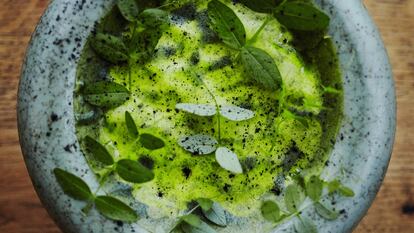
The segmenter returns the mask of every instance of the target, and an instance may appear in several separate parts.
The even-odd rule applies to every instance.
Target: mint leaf
[[[328,220],[334,220],[338,218],[339,214],[332,209],[332,207],[328,207],[325,205],[319,202],[315,203],[315,208],[317,213],[322,217]]]
[[[137,21],[138,20],[139,12],[139,8],[137,3],[136,0],[118,0],[117,5],[123,17],[127,20],[131,22]]]
[[[242,167],[238,158],[236,154],[227,148],[225,147],[219,147],[216,151],[215,156],[216,154],[216,160],[222,168],[223,168],[233,173],[238,174],[243,173]]]
[[[245,45],[246,41],[246,34],[244,26],[233,10],[228,7],[224,4],[216,0],[214,0],[208,3],[208,12],[211,22],[213,28],[225,44],[234,49],[241,49]]]
[[[87,85],[83,92],[85,100],[89,103],[96,106],[101,107],[114,108],[119,106],[129,99],[130,94],[128,90],[123,85],[113,82],[103,81],[99,81],[101,82],[91,83]]]
[[[75,199],[80,200],[86,201],[92,199],[93,199],[94,196],[91,191],[88,185],[80,178],[70,173],[59,168],[55,168],[54,170],[54,174],[59,184],[65,193],[69,196]]]
[[[197,203],[199,204],[203,211],[207,211],[211,209],[213,205],[214,202],[212,200],[204,198],[199,198],[198,200],[197,198]]]
[[[216,150],[218,144],[217,140],[210,136],[201,134],[196,135],[183,137],[178,142],[178,143],[183,149],[190,152],[195,155],[204,155],[212,153]]]
[[[241,49],[241,60],[245,70],[249,78],[253,79],[260,84],[265,87],[274,90],[278,88],[281,82],[281,75],[277,66],[272,57],[266,52],[260,49],[250,46]]]
[[[95,204],[97,209],[101,214],[110,219],[120,221],[130,222],[134,222],[138,220],[138,216],[133,209],[132,209],[127,205],[121,201],[113,197],[107,196],[98,196],[95,200]]]
[[[257,12],[264,13],[271,13],[277,6],[281,1],[282,0],[240,0],[240,2],[252,10]]]
[[[209,104],[199,104],[183,103],[179,103],[176,105],[176,109],[183,111],[199,116],[213,116],[217,113],[216,106]]]
[[[285,195],[284,200],[285,198],[285,203],[287,208],[290,213],[294,213],[299,210],[299,209],[305,198],[305,196],[301,188],[296,184],[291,184],[286,188]]]
[[[136,125],[134,120],[131,115],[127,110],[125,113],[125,121],[127,128],[128,132],[135,138],[137,138],[139,135],[139,133]]]
[[[261,208],[261,212],[263,217],[267,220],[274,223],[278,222],[281,218],[280,209],[278,205],[273,201],[266,201],[262,204]]]
[[[217,203],[214,202],[209,210],[206,210],[202,209],[203,215],[209,220],[213,223],[219,226],[225,227],[227,224],[227,222],[225,212],[223,208]]]
[[[220,109],[220,114],[224,117],[232,121],[241,121],[248,120],[254,117],[255,113],[253,111],[235,106],[222,106]]]
[[[169,18],[168,17],[168,13],[165,11],[159,9],[153,8],[148,8],[150,9],[145,9],[140,15],[140,17],[141,21],[144,26],[152,28],[161,26],[162,25],[168,23]]]
[[[163,148],[165,145],[164,141],[161,139],[157,137],[146,133],[141,135],[139,140],[142,146],[147,149],[151,150],[155,150]]]
[[[128,59],[128,51],[126,46],[122,40],[123,39],[110,35],[106,34],[98,33],[92,40],[90,44],[91,46],[98,55],[109,62],[116,64],[123,62],[126,62]]]
[[[331,19],[323,12],[314,6],[310,3],[303,2],[299,1],[288,1],[276,8],[275,15],[278,21],[289,29],[305,31],[309,31],[322,30],[327,28]]]
[[[99,162],[103,164],[108,166],[114,164],[114,160],[113,158],[105,147],[94,139],[89,136],[86,136],[84,140],[85,140],[85,144],[87,149],[91,154],[94,159]]]
[[[316,202],[320,200],[322,194],[323,188],[323,181],[317,176],[312,176],[305,184],[306,192],[309,197],[314,201]]]
[[[154,179],[154,173],[150,170],[137,161],[125,159],[118,161],[116,167],[116,171],[119,176],[126,181],[134,183],[143,183],[148,182]]]
[[[299,220],[300,221],[296,221],[294,226],[297,233],[318,233],[317,228],[313,222],[308,218],[303,216],[298,216]]]

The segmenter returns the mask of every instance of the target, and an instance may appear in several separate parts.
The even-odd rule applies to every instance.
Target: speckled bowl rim
[[[18,95],[18,123],[20,142],[27,167],[35,188],[42,202],[52,217],[63,231],[76,233],[91,232],[132,232],[147,232],[135,224],[120,225],[94,214],[86,218],[80,214],[82,203],[73,200],[64,195],[53,177],[52,170],[56,167],[61,167],[83,177],[95,188],[97,184],[80,151],[75,132],[72,104],[76,66],[84,44],[94,25],[110,8],[114,4],[114,0],[53,0],[49,6],[39,23],[29,45],[23,66]],[[375,197],[383,180],[389,161],[395,136],[396,110],[394,84],[390,64],[379,34],[363,5],[359,0],[319,0],[315,1],[332,17],[330,32],[337,48],[343,73],[345,92],[345,110],[344,121],[328,166],[324,175],[337,174],[342,169],[343,180],[355,190],[356,198],[341,201],[337,207],[346,210],[346,215],[335,221],[327,222],[316,217],[310,210],[307,214],[316,221],[320,232],[350,232],[365,214]],[[289,223],[279,228],[281,232],[289,232]]]

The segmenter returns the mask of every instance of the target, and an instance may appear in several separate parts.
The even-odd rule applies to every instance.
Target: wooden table
[[[392,233],[414,233],[414,227],[414,0],[365,0],[366,5],[380,29],[391,58],[396,82],[398,105],[398,123],[395,147],[392,160],[383,186],[375,202],[355,232]],[[55,233],[60,232],[41,205],[34,191],[24,164],[19,146],[16,125],[16,96],[20,69],[25,50],[31,34],[40,16],[48,4],[48,0],[0,0],[0,166],[0,233]]]

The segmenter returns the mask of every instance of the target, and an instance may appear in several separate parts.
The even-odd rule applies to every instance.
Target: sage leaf
[[[181,229],[186,233],[216,233],[216,231],[210,226],[206,223],[202,221],[201,220],[201,225],[200,225],[196,227],[185,223],[181,224]]]
[[[299,221],[296,221],[294,226],[297,233],[318,233],[317,228],[313,222],[308,218],[303,216],[299,216]]]
[[[139,8],[137,3],[136,0],[118,0],[117,5],[123,17],[127,20],[131,22],[134,22],[138,20],[139,12]]]
[[[354,191],[350,188],[342,185],[339,187],[339,191],[343,196],[348,197],[354,197],[355,195]]]
[[[207,211],[211,209],[213,205],[214,202],[212,200],[205,198],[199,198],[198,200],[197,198],[197,203],[199,204],[203,211]]]
[[[91,43],[91,46],[98,55],[109,62],[116,64],[123,62],[126,62],[128,59],[128,51],[126,46],[122,40],[122,39],[111,35],[99,33],[92,39]]]
[[[328,207],[325,205],[319,202],[315,203],[315,208],[317,213],[322,217],[328,220],[334,220],[338,218],[339,217],[339,213],[335,212],[332,208],[333,207]]]
[[[97,209],[101,214],[110,219],[120,221],[130,222],[134,222],[138,220],[138,216],[134,210],[127,205],[121,201],[113,197],[107,196],[98,196],[95,200],[95,205]]]
[[[286,206],[289,212],[292,213],[298,211],[305,198],[305,196],[301,188],[296,184],[291,184],[286,188],[285,197],[284,196]]]
[[[85,144],[87,149],[91,154],[94,159],[95,160],[103,164],[108,166],[114,164],[114,159],[105,147],[97,141],[89,136],[86,136],[84,140],[85,140]]]
[[[184,137],[179,140],[178,143],[181,147],[187,151],[188,151],[195,155],[204,155],[212,153],[216,150],[218,144],[217,140],[210,136],[201,134],[196,135]]]
[[[165,145],[164,141],[161,139],[153,135],[149,134],[146,133],[141,135],[139,140],[142,146],[147,149],[151,150],[155,150],[163,148]]]
[[[320,200],[322,194],[323,188],[323,181],[317,176],[311,176],[307,182],[305,184],[306,192],[309,197],[314,201],[316,202]]]
[[[197,227],[201,226],[202,222],[198,216],[193,214],[187,214],[189,215],[182,216],[181,219],[188,224],[192,226]]]
[[[131,115],[127,110],[125,113],[125,120],[128,132],[135,138],[137,138],[139,136],[139,132],[136,125],[134,120]]]
[[[225,44],[234,49],[241,49],[245,45],[246,41],[246,32],[244,26],[233,10],[228,7],[224,4],[216,0],[214,0],[208,3],[208,14],[213,28]]]
[[[238,174],[243,173],[242,167],[238,158],[236,154],[227,148],[225,147],[220,147],[216,150],[215,157],[216,155],[216,160],[222,168],[223,168],[233,173]]]
[[[252,10],[261,13],[271,13],[277,6],[280,1],[278,0],[240,0],[240,2]]]
[[[261,208],[261,212],[263,217],[267,220],[274,223],[278,222],[281,218],[280,209],[278,205],[273,201],[266,201],[262,204]]]
[[[89,103],[96,106],[101,107],[113,108],[121,105],[129,99],[130,93],[125,87],[120,84],[113,82],[104,81],[100,81],[92,84],[87,85],[83,92],[85,100]]]
[[[169,20],[167,12],[163,10],[154,8],[147,8],[149,9],[145,9],[140,15],[141,22],[142,22],[144,26],[152,28],[161,26],[162,24],[166,24],[168,21]]]
[[[54,174],[59,184],[65,193],[69,196],[77,200],[81,200],[86,201],[92,199],[93,199],[94,196],[91,191],[88,185],[80,178],[66,171],[59,168],[55,168],[54,170]]]
[[[216,106],[208,104],[198,104],[184,103],[180,103],[176,105],[176,109],[190,113],[195,115],[202,116],[213,116],[217,113],[216,108]]]
[[[245,70],[248,76],[252,79],[259,83],[263,86],[270,89],[275,90],[278,88],[282,80],[280,72],[276,64],[271,56],[266,52],[258,48],[257,48],[251,46],[247,46],[241,49],[241,60]]]
[[[225,212],[224,210],[218,203],[214,202],[209,210],[205,210],[202,208],[203,215],[209,220],[213,223],[219,226],[225,227],[227,224],[227,222]]]
[[[248,120],[254,117],[255,113],[253,111],[235,106],[222,106],[220,109],[220,114],[224,117],[232,121],[241,121]]]
[[[137,161],[125,159],[118,161],[116,167],[116,171],[119,176],[126,181],[134,183],[145,183],[150,181],[154,179],[154,173],[150,170]]]
[[[305,31],[309,31],[322,30],[326,29],[329,25],[330,19],[326,14],[314,6],[313,4],[299,1],[288,1],[278,6],[275,12],[275,16],[278,20],[278,21],[289,29]]]

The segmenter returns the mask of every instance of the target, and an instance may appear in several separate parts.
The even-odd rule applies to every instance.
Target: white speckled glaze
[[[41,20],[32,38],[23,68],[18,97],[18,120],[20,140],[25,160],[36,190],[42,202],[62,230],[69,233],[104,232],[149,232],[136,224],[121,224],[107,220],[94,211],[87,217],[80,214],[84,204],[76,201],[63,194],[54,177],[52,170],[56,167],[63,168],[83,177],[93,189],[97,185],[96,180],[85,161],[76,138],[72,105],[73,92],[77,62],[84,44],[94,25],[114,4],[114,0],[55,0],[50,5]],[[395,96],[391,68],[384,47],[377,30],[360,0],[319,0],[315,2],[331,16],[330,34],[333,38],[340,59],[345,91],[345,117],[334,150],[324,174],[325,178],[342,172],[346,184],[352,187],[357,195],[353,199],[335,199],[337,210],[343,210],[339,220],[328,222],[318,217],[311,208],[305,213],[317,223],[319,232],[350,232],[365,214],[372,202],[380,186],[388,165],[393,145],[395,129]],[[274,232],[293,232],[291,221],[277,228]],[[131,200],[132,206],[140,213],[145,209],[142,205]]]

